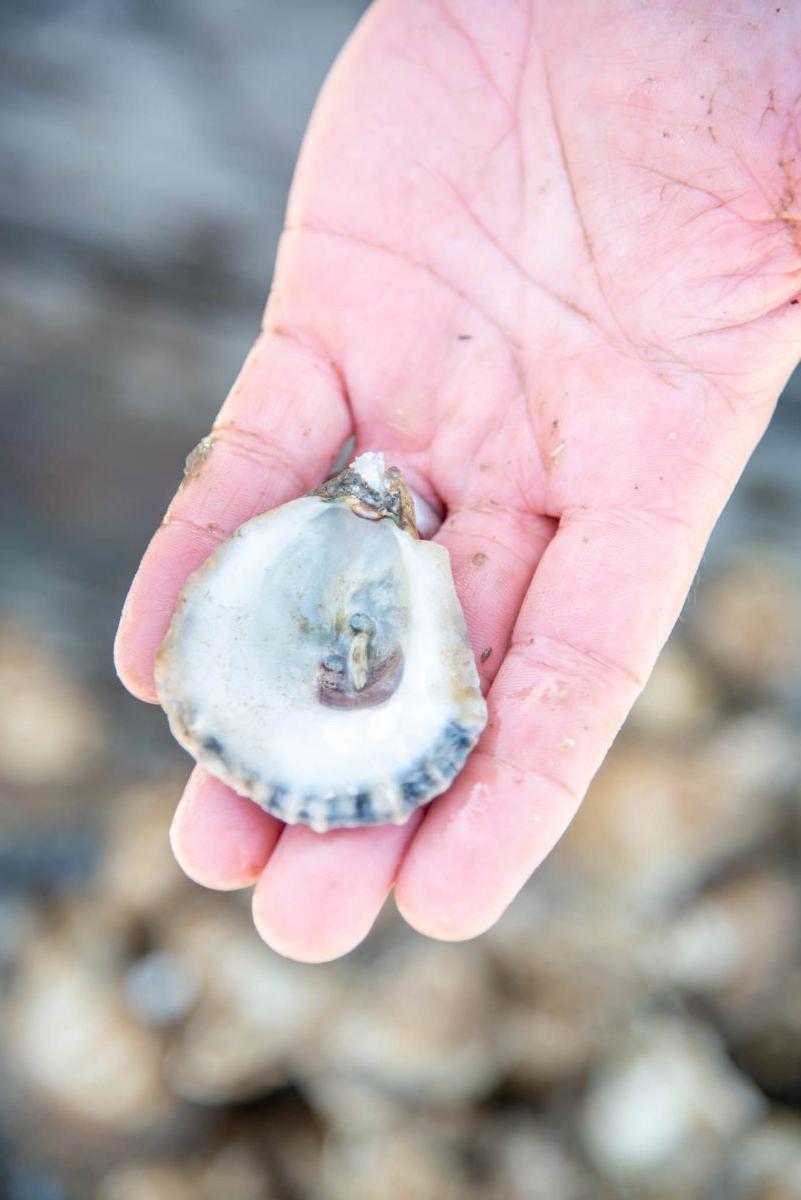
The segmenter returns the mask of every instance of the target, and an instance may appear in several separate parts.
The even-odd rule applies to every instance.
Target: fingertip
[[[269,876],[269,869],[264,874],[254,890],[252,901],[252,919],[257,932],[268,947],[283,957],[306,965],[320,965],[344,957],[359,945],[368,934],[374,921],[374,913],[366,921],[337,930],[329,928],[324,929],[284,911],[269,886],[263,883]]]
[[[131,612],[131,598],[130,592],[122,611],[113,646],[113,661],[116,674],[127,691],[137,699],[146,703],[159,704],[155,688],[152,664],[145,665],[136,652],[135,627]]]
[[[404,921],[418,933],[433,940],[448,942],[461,942],[475,939],[491,928],[505,911],[506,904],[495,911],[484,909],[481,913],[466,911],[463,904],[454,905],[450,896],[442,894],[442,888],[424,886],[413,874],[396,885],[394,896],[396,908]]]
[[[296,827],[287,832],[290,857],[289,868],[282,860],[268,866],[253,892],[252,911],[254,924],[262,940],[272,949],[286,958],[309,964],[320,964],[341,958],[357,947],[369,933],[386,895],[354,901],[354,897],[336,896],[332,887],[329,904],[319,885],[321,879],[308,876],[298,859],[297,844],[299,840],[337,836],[333,834],[321,835]]]
[[[489,930],[504,912],[511,897],[493,897],[480,878],[475,889],[471,885],[469,872],[462,869],[458,855],[448,855],[448,847],[442,854],[428,853],[425,844],[418,855],[413,848],[406,860],[394,890],[395,907],[405,922],[418,933],[437,941],[456,942],[472,940]]]
[[[159,702],[152,680],[144,675],[139,675],[137,671],[119,657],[115,649],[114,660],[115,671],[119,680],[129,694],[139,701],[156,706]]]
[[[452,789],[433,803],[418,835],[406,856],[395,885],[395,903],[402,917],[414,930],[440,941],[465,941],[482,935],[498,921],[536,866],[556,842],[572,812],[563,792],[477,749]]]
[[[220,539],[203,526],[198,528],[190,521],[170,521],[162,523],[147,548],[131,585],[123,607],[114,647],[115,668],[124,686],[137,698],[150,703],[158,703],[154,674],[157,653],[167,634],[179,595],[189,576],[200,567]]]
[[[314,963],[328,962],[349,953],[368,935],[392,887],[404,851],[419,825],[419,815],[415,813],[404,826],[384,825],[316,833],[303,826],[289,827],[253,894],[253,919],[261,938],[278,953],[301,962]]]
[[[170,828],[170,843],[177,862],[186,875],[200,885],[216,890],[236,890],[252,885],[264,869],[283,827],[279,821],[259,808],[255,803],[237,794],[198,765],[193,771],[178,806]]]

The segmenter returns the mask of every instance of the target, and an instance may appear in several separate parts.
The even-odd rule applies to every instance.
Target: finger
[[[249,800],[240,796],[198,765],[192,772],[176,811],[170,831],[172,849],[180,866],[191,879],[209,888],[231,890],[248,886],[258,878],[268,860],[283,827],[282,823]]]
[[[489,693],[490,720],[478,750],[452,790],[432,806],[402,866],[396,888],[397,905],[409,924],[431,936],[457,940],[477,935],[493,923],[563,832],[654,662],[680,610],[717,510],[688,525],[677,519],[622,510],[605,514],[582,511],[565,519],[543,557],[520,614],[509,653]]]
[[[392,887],[403,854],[419,824],[421,814],[414,814],[404,826],[387,825],[371,828],[337,830],[320,835],[303,826],[287,827],[255,890],[253,898],[253,917],[257,930],[268,945],[286,957],[305,962],[325,962],[345,954],[361,942],[371,928]]]
[[[156,651],[164,638],[182,586],[215,547],[248,518],[309,490],[323,479],[350,430],[350,418],[341,383],[332,365],[315,351],[287,335],[266,334],[255,344],[211,432],[187,461],[186,477],[148,548],[127,597],[115,645],[115,660],[119,676],[132,693],[145,701],[156,701],[153,672]]]
[[[402,857],[420,821],[420,813],[403,827],[385,826],[317,835],[300,826],[286,829],[254,894],[254,920],[264,940],[285,955],[305,961],[325,961],[349,951],[367,935],[391,889]],[[521,601],[537,561],[552,533],[553,521],[494,505],[465,505],[452,511],[436,538],[450,550],[458,594],[463,603],[476,657],[489,679],[495,668],[489,655],[481,665],[482,649],[487,646],[502,659]]]
[[[556,522],[551,518],[496,504],[479,501],[453,507],[435,539],[446,547],[449,552],[456,589],[462,606],[483,689],[487,690],[505,656],[513,626],[536,566],[556,529]]]

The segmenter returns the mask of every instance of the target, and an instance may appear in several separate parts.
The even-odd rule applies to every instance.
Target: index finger
[[[163,640],[184,583],[214,549],[245,520],[308,491],[324,478],[351,429],[350,415],[341,380],[334,366],[316,349],[289,335],[271,330],[256,341],[212,429],[188,458],[184,479],[146,551],[126,599],[115,645],[115,664],[121,680],[137,698],[156,702],[153,674],[156,651]]]
[[[542,558],[518,619],[510,650],[489,694],[490,720],[482,740],[452,790],[433,805],[403,863],[396,886],[396,902],[405,919],[421,932],[451,941],[475,936],[491,926],[563,833],[646,678],[680,610],[718,509],[711,506],[685,523],[681,518],[633,511],[579,511],[564,520]]]

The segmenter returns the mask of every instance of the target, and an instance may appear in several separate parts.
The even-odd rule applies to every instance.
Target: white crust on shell
[[[357,472],[368,486],[379,492],[386,486],[385,475],[385,462],[383,453],[368,451],[355,458],[351,464],[351,469]]]

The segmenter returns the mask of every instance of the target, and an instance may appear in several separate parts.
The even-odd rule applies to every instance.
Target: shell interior
[[[386,472],[377,454],[355,497],[353,487],[298,499],[247,522],[188,580],[157,662],[157,690],[176,737],[209,771],[287,822],[306,822],[317,830],[406,819],[415,808],[445,790],[460,769],[486,721],[486,709],[445,549],[418,539],[406,521],[404,504],[381,495],[385,480],[397,494],[399,474]]]

